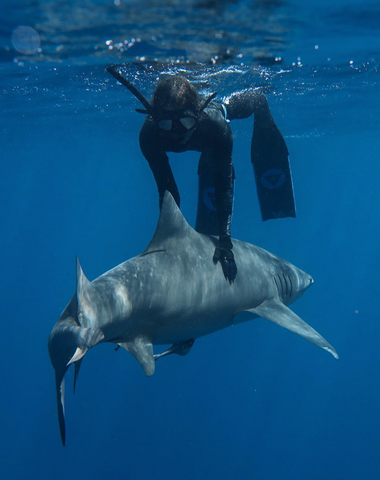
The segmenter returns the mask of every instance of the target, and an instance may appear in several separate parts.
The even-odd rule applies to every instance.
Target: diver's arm
[[[141,151],[148,162],[155,179],[157,185],[159,196],[159,206],[161,207],[165,191],[168,190],[172,195],[179,208],[180,204],[180,195],[170,166],[168,157],[165,151],[161,146],[161,143],[159,133],[156,128],[148,118],[144,124],[140,132],[139,139]]]
[[[214,263],[220,262],[222,267],[225,278],[230,282],[233,282],[237,274],[237,268],[232,250],[233,248],[231,237],[231,226],[233,203],[233,195],[234,171],[232,161],[232,133],[230,142],[225,136],[220,143],[222,146],[226,143],[231,144],[231,155],[225,155],[229,150],[229,146],[225,145],[225,149],[223,152],[216,150],[217,158],[215,185],[215,194],[219,225],[219,239],[218,244],[215,250],[213,259]]]
[[[215,170],[215,196],[219,227],[219,241],[214,254],[214,263],[220,262],[222,266],[225,278],[231,283],[235,278],[237,273],[236,265],[232,251],[231,232],[231,225],[233,202],[233,195],[234,173],[232,158],[232,153],[233,139],[231,130],[229,125],[217,110],[209,111],[207,119],[202,126],[204,129],[207,147],[211,155]]]
[[[216,167],[215,172],[215,195],[219,224],[219,237],[231,237],[231,224],[233,204],[234,173],[232,159],[232,134],[229,125],[223,137],[220,138],[215,147],[213,152],[215,156],[215,163]]]

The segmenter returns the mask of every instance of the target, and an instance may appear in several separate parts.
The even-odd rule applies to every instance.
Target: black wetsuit
[[[180,207],[180,196],[169,162],[167,152],[182,152],[190,150],[201,152],[198,173],[204,168],[211,169],[215,176],[215,198],[219,227],[219,232],[214,232],[221,236],[225,235],[230,236],[232,208],[233,202],[233,172],[232,153],[233,141],[231,129],[225,118],[222,106],[213,101],[203,112],[193,131],[184,133],[191,136],[188,139],[174,136],[172,131],[167,132],[159,128],[151,117],[147,118],[140,132],[140,143],[141,149],[150,166],[157,184],[159,194],[160,206],[166,189],[173,195],[176,202]]]
[[[220,238],[231,237],[231,221],[233,202],[234,172],[232,157],[233,137],[229,124],[229,120],[246,118],[255,113],[255,130],[258,134],[254,135],[253,140],[265,136],[265,130],[276,134],[282,142],[282,149],[287,157],[288,153],[285,143],[273,120],[265,96],[256,90],[249,89],[232,95],[221,102],[216,100],[212,101],[204,111],[188,139],[184,137],[175,137],[172,131],[161,130],[151,117],[147,118],[140,132],[140,147],[152,170],[158,188],[160,207],[165,190],[169,190],[180,207],[180,196],[169,162],[167,152],[181,152],[192,150],[202,152],[197,170],[201,180],[202,175],[211,176],[213,185],[215,189],[215,202],[217,225],[207,224],[197,219],[196,229],[201,233],[219,235]],[[252,144],[253,151],[258,149]]]

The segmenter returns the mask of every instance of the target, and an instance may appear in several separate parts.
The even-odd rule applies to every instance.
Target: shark
[[[85,275],[77,258],[76,292],[60,316],[49,336],[48,349],[55,376],[58,417],[62,445],[66,440],[65,413],[65,374],[70,366],[74,365],[74,392],[82,360],[89,349],[102,342],[110,342],[132,354],[140,364],[146,376],[154,375],[157,360],[171,354],[186,355],[191,349],[196,339],[228,327],[259,317],[267,319],[297,334],[325,350],[338,359],[337,351],[314,329],[289,308],[314,282],[310,275],[283,259],[257,246],[233,239],[233,250],[239,273],[231,284],[225,280],[221,266],[212,261],[218,238],[197,233],[185,219],[170,193],[165,192],[155,233],[147,248],[139,255],[124,262],[90,282]],[[154,346],[170,346],[161,353],[154,353]]]

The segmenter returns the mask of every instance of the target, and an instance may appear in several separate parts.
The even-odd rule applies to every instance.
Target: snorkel
[[[154,119],[154,111],[153,107],[149,101],[145,97],[132,83],[120,74],[114,65],[105,68],[111,75],[131,92],[140,102],[145,108],[145,109],[136,108],[136,112],[144,114],[149,115]],[[199,109],[196,115],[197,121],[201,115],[206,108],[213,99],[217,96],[217,92],[214,92],[207,97]]]
[[[145,109],[135,109],[139,113],[153,115],[153,108],[149,101],[145,97],[133,84],[119,73],[115,66],[110,66],[105,69],[112,75],[112,76],[124,86],[141,102]]]

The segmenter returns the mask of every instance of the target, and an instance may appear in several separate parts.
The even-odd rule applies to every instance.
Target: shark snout
[[[298,280],[300,292],[301,296],[302,294],[302,293],[306,291],[314,282],[314,280],[312,276],[305,272],[301,271],[301,274],[298,275]]]

